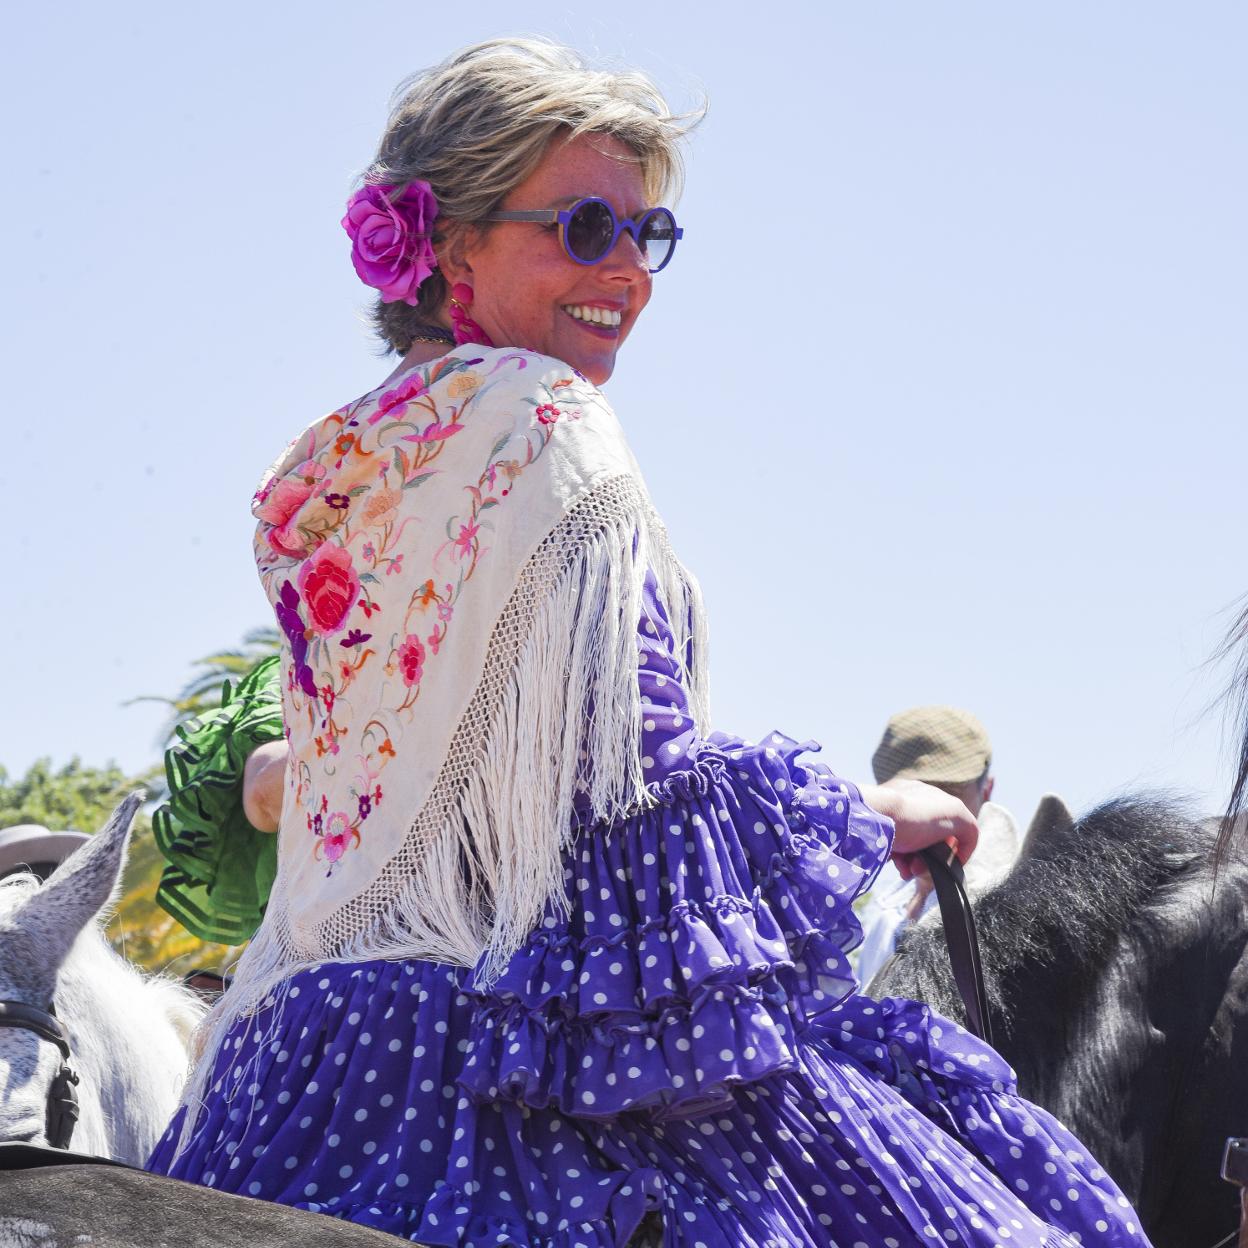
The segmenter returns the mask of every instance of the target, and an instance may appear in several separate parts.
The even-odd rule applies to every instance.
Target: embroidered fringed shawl
[[[705,625],[697,586],[674,557],[617,421],[599,390],[563,363],[522,350],[461,347],[322,419],[294,441],[263,481],[255,502],[257,563],[283,635],[284,717],[292,754],[280,831],[278,875],[263,926],[239,965],[229,1016],[254,1008],[271,987],[300,966],[331,960],[413,957],[480,967],[484,981],[497,974],[551,901],[564,906],[562,856],[578,824],[614,821],[648,805],[641,766],[637,639],[643,579],[652,570],[673,620],[695,716],[706,731]]]

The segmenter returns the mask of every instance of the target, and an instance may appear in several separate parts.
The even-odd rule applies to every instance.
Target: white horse
[[[52,1011],[69,1034],[70,1066],[77,1074],[80,1117],[69,1147],[141,1166],[173,1114],[187,1072],[190,1035],[206,1009],[193,993],[174,981],[141,973],[108,947],[99,915],[116,895],[125,859],[130,826],[143,795],[133,794],[120,805],[103,831],[73,853],[42,886],[32,875],[19,875],[0,882],[0,1000]],[[0,1141],[46,1142],[49,1094],[63,1063],[56,1044],[33,1030],[0,1025]]]

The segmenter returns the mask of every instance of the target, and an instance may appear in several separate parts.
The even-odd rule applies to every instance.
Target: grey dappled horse
[[[187,1065],[187,1040],[204,1009],[195,996],[174,982],[141,973],[110,950],[98,918],[116,891],[124,863],[130,826],[142,795],[133,795],[120,806],[104,830],[66,860],[43,886],[29,876],[0,881],[0,999],[54,1013],[69,1034],[69,1066],[77,1073],[81,1117],[70,1142],[75,1153],[98,1154],[141,1166],[175,1109]],[[135,1248],[166,1244],[184,1248],[305,1248],[309,1244],[355,1248],[398,1243],[394,1237],[311,1213],[226,1194],[133,1169],[93,1164],[42,1164],[33,1168],[0,1170],[0,1247],[5,1248],[61,1248],[78,1243],[98,1248]],[[63,1061],[56,1044],[36,1031],[0,1026],[0,1143],[44,1145],[49,1092]],[[52,1163],[67,1156],[51,1149],[35,1159]]]
[[[130,825],[142,795],[128,797],[102,831],[76,851],[43,884],[26,874],[0,881],[0,999],[53,1013],[68,1032],[81,1116],[71,1140],[75,1149],[141,1165],[161,1134],[176,1105],[188,1066],[187,1043],[204,1010],[193,994],[171,980],[144,974],[116,954],[105,941],[98,917],[117,891],[125,856]],[[55,1044],[31,1029],[0,1026],[0,1140],[44,1141],[49,1090],[63,1062]]]

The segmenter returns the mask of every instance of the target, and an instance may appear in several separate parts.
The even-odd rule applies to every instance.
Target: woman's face
[[[494,345],[523,347],[560,359],[581,371],[592,383],[601,384],[611,376],[617,351],[650,297],[652,279],[644,256],[628,233],[623,231],[609,255],[593,267],[577,264],[564,252],[557,227],[525,222],[501,222],[480,233],[470,231],[458,263],[444,266],[449,281],[469,284],[475,293],[468,313],[485,331]],[[556,138],[531,176],[513,190],[499,207],[503,210],[562,209],[589,195],[606,200],[619,218],[635,216],[647,208],[640,166],[625,145],[607,135],[585,135],[569,142]],[[604,308],[620,313],[617,327],[578,320],[577,309]]]

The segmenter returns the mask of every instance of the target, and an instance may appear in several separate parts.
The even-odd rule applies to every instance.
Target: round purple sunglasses
[[[677,226],[672,212],[664,207],[653,207],[632,218],[618,219],[609,203],[597,197],[585,197],[566,209],[524,210],[499,211],[485,216],[484,221],[510,221],[558,224],[562,246],[569,257],[578,264],[588,266],[598,264],[609,255],[623,231],[627,231],[644,254],[650,273],[657,273],[670,262],[677,240],[683,237],[683,230]]]

